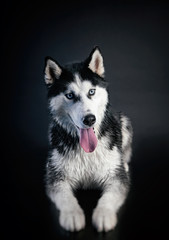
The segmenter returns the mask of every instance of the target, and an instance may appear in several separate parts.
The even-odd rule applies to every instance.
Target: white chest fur
[[[83,187],[90,187],[90,184],[95,182],[100,183],[110,177],[114,175],[115,168],[117,168],[120,164],[120,154],[116,146],[111,151],[106,147],[107,143],[107,139],[103,137],[98,143],[97,147],[93,153],[86,153],[80,146],[76,152],[72,151],[64,157],[57,152],[57,150],[53,150],[52,161],[53,165],[59,170],[63,172],[66,178],[72,186],[76,186],[77,184],[81,183]]]

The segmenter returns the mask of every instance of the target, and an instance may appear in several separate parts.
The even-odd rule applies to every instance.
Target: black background
[[[32,3],[25,1],[18,3],[8,1],[1,9],[1,15],[3,26],[1,30],[2,49],[1,82],[1,106],[2,134],[3,143],[1,165],[1,174],[2,180],[1,197],[3,201],[1,218],[3,223],[2,227],[4,240],[15,236],[19,239],[137,239],[162,239],[168,231],[168,193],[169,186],[168,181],[169,141],[169,8],[167,4],[160,1],[94,1],[69,1]],[[58,225],[57,213],[45,194],[43,179],[48,146],[47,138],[48,118],[46,91],[43,78],[44,58],[49,55],[54,58],[61,64],[77,60],[85,59],[95,45],[99,45],[103,53],[106,71],[106,78],[109,82],[111,101],[114,110],[125,112],[131,118],[134,129],[133,155],[131,165],[131,174],[132,182],[131,191],[125,205],[119,213],[119,222],[115,230],[106,234],[98,234],[91,225],[91,214],[100,192],[92,191],[78,191],[77,196],[87,215],[87,225],[85,230],[78,233],[66,233]]]

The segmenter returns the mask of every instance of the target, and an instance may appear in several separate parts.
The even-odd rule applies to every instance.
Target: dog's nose
[[[91,127],[96,121],[96,117],[94,115],[90,114],[88,115],[86,115],[83,120],[83,123],[87,126]]]

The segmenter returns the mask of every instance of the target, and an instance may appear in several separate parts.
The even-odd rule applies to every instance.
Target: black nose
[[[90,114],[84,117],[86,118],[83,119],[83,123],[87,126],[91,127],[96,121],[96,117],[94,115]]]

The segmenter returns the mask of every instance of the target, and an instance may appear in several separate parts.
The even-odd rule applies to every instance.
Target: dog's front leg
[[[56,206],[60,211],[59,221],[61,226],[66,230],[71,231],[78,231],[84,228],[85,226],[85,217],[83,211],[79,205],[77,200],[73,194],[72,190],[68,182],[62,181],[61,181],[53,188],[48,191],[49,196]]]
[[[124,202],[127,194],[127,188],[120,183],[120,181],[116,180],[117,181],[108,184],[109,186],[105,188],[102,196],[99,200],[97,205],[93,212],[92,221],[98,232],[104,231],[106,232],[113,229],[116,225],[117,221],[117,212],[121,206]]]

